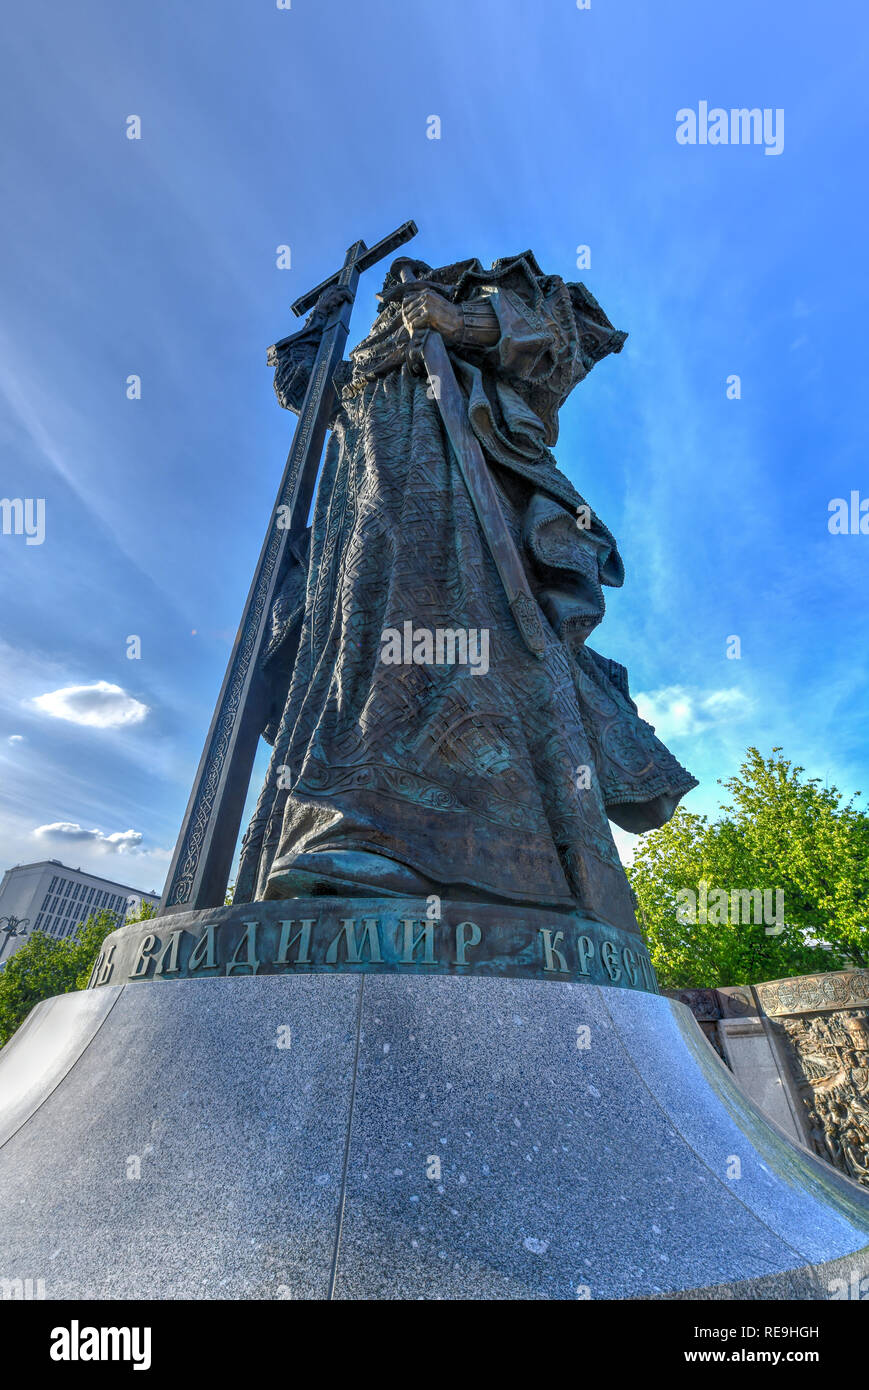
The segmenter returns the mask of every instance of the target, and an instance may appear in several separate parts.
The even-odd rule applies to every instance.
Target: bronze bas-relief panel
[[[796,1088],[808,1114],[811,1143],[819,1155],[851,1178],[869,1187],[869,971],[845,971],[780,981],[755,987],[771,1028],[787,1058]]]
[[[773,1017],[869,1004],[869,970],[846,970],[798,977],[759,984],[755,988],[761,1008],[767,1016]]]

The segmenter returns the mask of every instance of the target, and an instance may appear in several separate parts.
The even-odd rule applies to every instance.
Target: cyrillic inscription
[[[369,970],[402,973],[473,973],[616,985],[655,992],[657,987],[646,949],[640,937],[584,916],[530,909],[524,913],[487,904],[442,904],[440,917],[430,915],[423,900],[411,905],[371,899],[364,917],[341,915],[356,904],[323,904],[308,898],[292,901],[300,917],[285,917],[289,903],[264,903],[156,918],[137,928],[132,924],[107,937],[91,977],[91,987],[128,981],[326,971]]]

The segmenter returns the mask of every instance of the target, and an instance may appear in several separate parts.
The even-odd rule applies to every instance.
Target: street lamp
[[[20,919],[11,914],[0,918],[0,931],[3,935],[3,939],[0,943],[0,959],[1,961],[6,947],[11,938],[17,936],[23,936],[27,934],[26,929],[29,924],[30,918]]]

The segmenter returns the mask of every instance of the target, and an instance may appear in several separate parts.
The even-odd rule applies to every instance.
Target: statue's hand
[[[333,285],[326,289],[319,297],[314,311],[316,315],[326,317],[343,303],[352,301],[353,296],[347,287]]]
[[[428,328],[440,332],[446,343],[458,343],[462,337],[464,322],[461,308],[432,290],[426,290],[417,294],[408,296],[402,303],[402,320],[411,337],[423,334]]]

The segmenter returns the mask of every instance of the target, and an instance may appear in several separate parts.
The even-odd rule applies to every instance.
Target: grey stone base
[[[379,974],[309,974],[178,980],[171,987],[143,982],[66,995],[39,1005],[0,1056],[0,1279],[44,1280],[48,1298],[398,1299],[819,1298],[845,1296],[869,1276],[869,1196],[782,1135],[747,1101],[682,1004],[639,990],[523,979]]]

